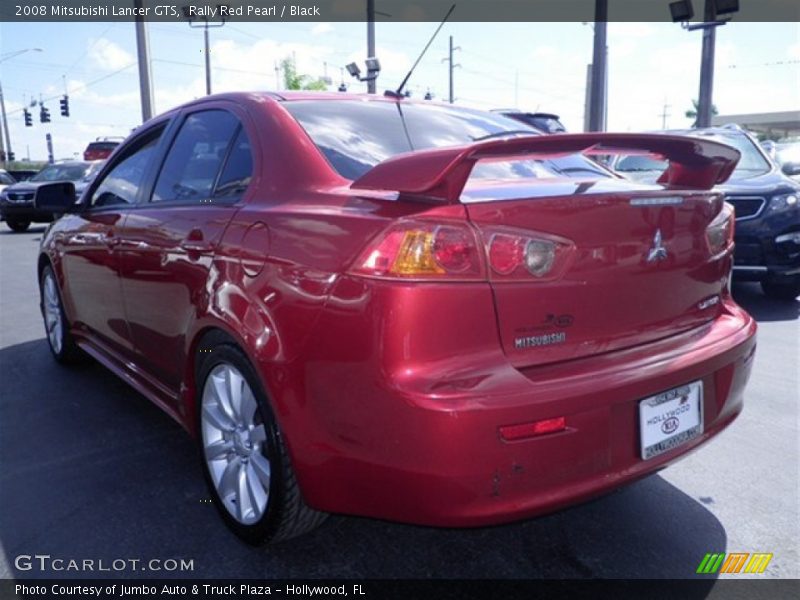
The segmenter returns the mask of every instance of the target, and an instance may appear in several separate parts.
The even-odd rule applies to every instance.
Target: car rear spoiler
[[[551,159],[578,153],[589,155],[654,155],[667,160],[669,164],[657,182],[671,188],[685,188],[697,190],[706,190],[728,179],[740,158],[739,150],[714,141],[689,137],[655,134],[589,133],[580,134],[536,135],[479,142],[469,145],[416,151],[399,155],[379,163],[351,184],[352,189],[386,190],[398,192],[402,196],[453,203],[457,202],[475,164],[480,160]]]

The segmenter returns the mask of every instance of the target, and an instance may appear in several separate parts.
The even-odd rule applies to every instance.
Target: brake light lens
[[[515,425],[501,426],[499,430],[502,439],[506,441],[515,441],[566,430],[566,421],[564,416],[557,417],[533,422]]]
[[[723,203],[723,206],[719,213],[709,225],[706,232],[707,241],[711,255],[715,256],[727,250],[733,244],[734,232],[735,214],[734,207],[728,203]]]
[[[487,251],[489,266],[493,278],[519,278],[531,280],[531,276],[540,279],[545,278],[549,279],[561,273],[566,265],[573,246],[570,241],[543,234],[531,235],[507,231],[487,233],[488,242]]]
[[[478,242],[474,232],[468,225],[459,223],[445,224],[408,221],[399,223],[386,231],[364,251],[355,264],[353,272],[363,275],[379,277],[421,279],[474,280],[485,279]]]

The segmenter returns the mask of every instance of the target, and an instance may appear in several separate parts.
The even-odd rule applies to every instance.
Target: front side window
[[[148,167],[153,157],[161,133],[160,131],[115,165],[105,176],[93,193],[90,202],[91,206],[98,207],[131,204],[135,202],[138,191],[143,182]]]
[[[173,201],[198,203],[211,197],[215,181],[225,158],[232,139],[240,126],[238,119],[228,112],[221,110],[207,110],[189,115],[182,125],[166,157],[153,192],[151,202],[166,202]]]

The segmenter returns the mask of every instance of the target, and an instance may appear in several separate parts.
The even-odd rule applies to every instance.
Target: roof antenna
[[[388,90],[385,91],[385,95],[398,98],[402,97],[402,93],[405,86],[417,66],[441,29],[456,7],[455,2],[450,8],[426,45],[396,91]]]

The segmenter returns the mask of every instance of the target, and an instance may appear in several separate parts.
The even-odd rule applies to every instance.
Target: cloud
[[[134,56],[128,52],[117,44],[105,38],[89,39],[87,54],[91,62],[96,66],[105,70],[118,70],[134,62]]]
[[[333,31],[333,27],[330,23],[325,22],[314,25],[311,30],[311,34],[315,36],[327,33]]]

